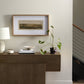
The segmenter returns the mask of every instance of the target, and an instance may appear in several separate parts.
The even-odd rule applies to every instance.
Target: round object
[[[8,49],[8,53],[11,53],[9,54],[14,53],[14,50],[12,49]]]

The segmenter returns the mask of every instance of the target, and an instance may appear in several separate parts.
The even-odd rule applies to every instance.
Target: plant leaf
[[[39,40],[38,43],[41,44],[45,43],[45,41],[43,41]]]
[[[48,34],[49,30],[47,30],[47,32]]]
[[[51,28],[54,28],[53,24],[52,26],[51,24]]]
[[[59,49],[60,51],[61,49],[62,43],[60,41],[57,45],[57,46]]]
[[[40,53],[43,55],[44,55],[43,51],[44,50],[40,49]]]
[[[43,51],[43,49],[40,49],[40,53],[43,55],[44,55],[48,52],[47,51]]]
[[[45,55],[47,52],[48,51],[44,51]]]

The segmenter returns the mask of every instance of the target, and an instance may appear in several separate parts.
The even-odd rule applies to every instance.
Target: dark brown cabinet
[[[59,53],[53,54],[55,55],[48,54],[44,55],[36,54],[19,54],[17,53],[11,54],[3,53],[5,54],[0,54],[0,84],[45,84],[45,72],[48,71],[60,71],[60,59],[61,61],[60,57],[61,57]]]

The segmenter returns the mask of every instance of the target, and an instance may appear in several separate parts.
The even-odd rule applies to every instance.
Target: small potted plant
[[[40,53],[44,55],[44,54],[48,52],[45,50],[43,50],[43,47],[50,45],[51,45],[50,50],[50,54],[55,54],[56,50],[56,45],[59,49],[60,51],[61,49],[62,44],[59,38],[57,42],[55,42],[54,38],[55,40],[54,31],[54,26],[52,24],[50,27],[51,29],[46,32],[49,32],[50,34],[51,42],[47,44],[42,47],[41,46]],[[46,42],[44,41],[39,40],[39,44],[44,44]]]

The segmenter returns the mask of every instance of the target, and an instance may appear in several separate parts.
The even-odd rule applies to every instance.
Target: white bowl
[[[11,53],[9,54],[14,53],[14,50],[12,49],[8,49],[8,53]]]

